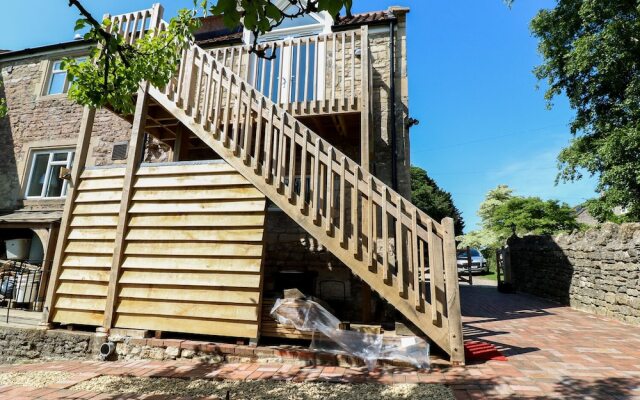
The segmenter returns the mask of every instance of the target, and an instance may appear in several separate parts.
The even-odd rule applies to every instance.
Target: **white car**
[[[470,249],[471,257],[471,272],[484,274],[489,272],[489,267],[486,259],[482,255],[478,249],[472,248]],[[469,270],[468,265],[467,249],[457,250],[457,265],[459,273],[468,273]]]

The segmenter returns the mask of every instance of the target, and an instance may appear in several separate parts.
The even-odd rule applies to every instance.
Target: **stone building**
[[[164,92],[175,105],[154,100],[143,105],[143,126],[137,128],[135,116],[120,116],[108,110],[85,110],[65,97],[70,84],[60,62],[65,57],[85,57],[94,43],[81,40],[0,54],[1,79],[10,114],[0,121],[0,145],[6,156],[0,159],[0,240],[32,239],[23,257],[52,269],[47,295],[41,289],[38,302],[45,302],[45,319],[52,322],[109,327],[125,324],[133,309],[117,311],[111,287],[123,288],[126,283],[110,282],[108,266],[120,270],[134,244],[125,242],[135,229],[127,225],[137,193],[127,200],[125,193],[144,187],[136,169],[145,168],[149,176],[159,173],[151,164],[175,170],[183,166],[205,180],[204,171],[223,171],[223,167],[203,167],[217,161],[229,163],[249,181],[233,177],[227,193],[235,193],[236,186],[252,183],[259,191],[251,196],[265,195],[266,209],[248,213],[264,219],[255,231],[265,233],[260,243],[235,243],[249,253],[236,255],[244,264],[251,251],[262,251],[258,264],[260,294],[251,306],[260,324],[260,306],[292,285],[329,303],[341,319],[356,322],[382,321],[385,317],[382,303],[368,285],[374,277],[357,276],[342,248],[354,245],[359,262],[381,263],[400,287],[400,296],[391,289],[384,297],[421,328],[421,315],[429,312],[429,293],[419,280],[425,273],[426,235],[434,235],[441,250],[447,246],[446,227],[417,212],[410,202],[409,116],[406,32],[407,8],[392,7],[387,10],[334,18],[323,12],[288,21],[258,40],[272,50],[273,60],[259,59],[247,50],[252,35],[241,27],[229,29],[216,17],[206,17],[195,36],[196,45]],[[209,119],[226,135],[228,129],[238,152],[240,135],[246,139],[243,152],[254,146],[255,164],[267,178],[271,170],[282,185],[275,191],[257,184],[231,158],[236,157],[200,134],[190,120],[210,128]],[[331,242],[276,198],[284,190],[292,199],[299,193],[307,216],[312,207],[334,240],[338,229],[345,238],[342,245],[326,247]],[[162,26],[160,5],[151,9],[112,18],[123,31],[126,19],[150,19],[149,29]],[[260,136],[262,128],[280,136],[273,144],[275,166],[269,166],[272,136]],[[442,321],[446,298],[439,307],[434,304],[433,319],[440,313],[439,329],[451,330]],[[305,136],[300,149],[284,135],[291,130]],[[210,253],[215,244],[190,242],[183,245]],[[306,154],[307,140],[317,133],[315,156]],[[218,334],[195,323],[191,333]],[[448,348],[450,338],[438,334],[441,347]],[[191,237],[207,227],[198,225],[198,232],[180,232],[181,237]],[[135,22],[128,38],[143,34]],[[316,199],[315,190],[326,190],[330,195]],[[155,321],[144,329],[159,329],[163,321]],[[416,303],[409,307],[407,297],[416,292]],[[98,286],[78,288],[85,279]],[[249,103],[243,103],[242,90],[248,90]],[[180,180],[166,178],[158,188]],[[199,204],[190,206],[202,212],[208,205]],[[213,86],[195,91],[204,81]],[[88,146],[83,139],[83,131],[90,135]],[[288,1],[277,1],[279,7],[287,7]],[[424,320],[429,335],[432,322]],[[362,193],[365,183],[369,188],[368,196]],[[233,102],[237,84],[239,100]],[[345,179],[345,170],[356,178]],[[342,165],[342,175],[333,171]]]

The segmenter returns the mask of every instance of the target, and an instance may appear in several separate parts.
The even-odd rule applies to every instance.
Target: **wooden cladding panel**
[[[157,330],[253,338],[258,336],[259,309],[262,271],[263,239],[266,201],[264,196],[226,163],[142,166],[135,177],[131,203],[129,225],[124,237],[124,257],[119,278],[115,307],[114,326],[122,328]]]
[[[62,260],[53,305],[53,322],[98,326],[102,325],[114,245],[115,233],[124,172],[124,168],[113,168],[87,169],[82,172],[78,188],[79,192],[76,203],[72,206],[72,216],[62,256]]]

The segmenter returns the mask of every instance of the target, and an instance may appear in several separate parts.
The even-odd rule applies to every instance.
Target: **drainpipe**
[[[397,167],[397,149],[396,110],[396,101],[395,78],[395,31],[396,21],[395,16],[390,21],[389,27],[390,31],[389,35],[390,41],[390,51],[389,55],[390,59],[390,86],[391,120],[391,160],[392,188],[396,191],[398,190]]]

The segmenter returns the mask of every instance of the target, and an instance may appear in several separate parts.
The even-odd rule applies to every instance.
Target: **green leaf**
[[[88,21],[86,19],[82,18],[77,20],[74,27],[74,31],[78,31],[84,29],[87,24]]]

